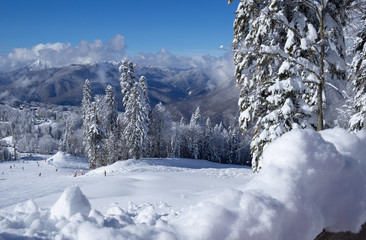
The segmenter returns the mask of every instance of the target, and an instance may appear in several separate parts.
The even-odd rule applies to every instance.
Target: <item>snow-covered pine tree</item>
[[[179,134],[180,142],[180,157],[187,158],[192,158],[192,155],[188,148],[189,138],[189,125],[185,124],[184,118],[183,116],[180,120],[180,121],[176,126],[178,131],[176,132]]]
[[[123,104],[125,108],[127,103],[127,102],[133,87],[136,81],[135,78],[135,65],[130,61],[126,59],[124,60],[123,60],[121,65],[119,68],[119,72],[121,73],[120,82],[121,87],[121,91],[124,96],[123,99]]]
[[[64,133],[59,143],[59,151],[64,151],[62,152],[70,153],[70,143],[69,143],[72,133],[72,127],[74,119],[73,118],[71,114],[70,113],[66,115]]]
[[[225,158],[226,158],[227,146],[227,142],[226,140],[228,135],[227,131],[223,126],[222,122],[219,123],[221,124],[216,124],[213,130],[213,145],[212,150],[213,148],[212,154],[213,152],[213,157],[212,161],[216,162],[223,163]]]
[[[88,161],[91,153],[91,147],[90,142],[91,142],[89,133],[89,129],[93,122],[93,116],[92,97],[90,83],[88,79],[86,79],[83,88],[82,111],[83,113],[82,121],[83,119],[83,137],[84,155],[87,157]],[[94,166],[94,164],[89,163],[90,166]]]
[[[187,137],[188,143],[188,149],[191,156],[191,158],[198,159],[200,156],[201,151],[200,146],[202,134],[203,132],[201,115],[199,106],[198,106],[193,114],[192,114],[189,126],[188,127],[188,133]]]
[[[240,90],[239,106],[242,112],[239,119],[242,130],[246,131],[254,124],[254,136],[251,142],[252,162],[253,170],[257,172],[260,168],[261,153],[266,145],[284,133],[296,127],[307,127],[314,126],[311,111],[315,109],[314,105],[318,105],[318,130],[323,129],[323,93],[325,76],[340,79],[344,78],[344,44],[342,32],[342,23],[340,19],[343,15],[343,11],[335,9],[341,8],[345,5],[345,1],[318,1],[306,0],[301,2],[272,0],[259,2],[242,0],[239,4],[236,19],[234,23],[234,36],[233,45],[236,70],[237,85]]]
[[[107,164],[111,164],[117,161],[118,157],[117,144],[117,138],[118,140],[117,133],[117,119],[118,115],[115,98],[115,94],[114,90],[112,86],[108,85],[106,89],[105,102],[106,110],[105,108],[104,118],[106,122],[105,123],[106,142],[107,158]]]
[[[182,135],[179,123],[173,122],[172,127],[172,133],[170,141],[170,156],[173,157],[180,158],[181,156],[181,147],[182,143],[181,138],[182,140]]]
[[[167,157],[169,152],[172,129],[172,121],[170,113],[166,109],[161,102],[155,106],[152,112],[150,131],[151,139],[151,157]]]
[[[361,22],[360,26],[362,26],[357,32],[357,36],[354,47],[353,51],[354,55],[351,67],[351,73],[350,78],[355,92],[355,96],[353,102],[355,112],[352,116],[349,122],[349,129],[352,131],[357,131],[362,129],[366,129],[366,19],[365,10],[361,14]],[[365,8],[366,1],[363,1],[363,7]]]
[[[301,2],[296,6],[290,7],[291,10],[295,8],[294,15],[297,19],[297,28],[293,32],[299,42],[299,46],[288,58],[298,67],[302,69],[302,73],[303,81],[307,83],[315,96],[311,103],[315,106],[318,117],[317,129],[322,131],[331,119],[327,119],[327,115],[331,115],[336,109],[331,109],[327,106],[323,115],[323,108],[326,107],[326,100],[331,94],[340,96],[341,100],[344,101],[341,91],[335,86],[345,85],[346,68],[345,59],[345,52],[346,50],[343,30],[346,23],[346,10],[353,1],[345,0],[331,0],[327,1],[323,0],[307,0]],[[290,24],[285,24],[291,31],[291,21]]]
[[[144,124],[142,126],[145,132],[145,134],[143,134],[143,155],[146,156],[148,155],[148,147],[150,144],[150,136],[149,132],[151,119],[151,109],[150,102],[147,89],[148,89],[147,80],[145,76],[141,76],[139,80],[139,86],[141,90],[142,95],[141,96],[141,104],[143,120]]]
[[[236,70],[237,86],[240,91],[239,105],[241,113],[239,118],[239,122],[242,129],[246,131],[254,126],[254,134],[251,144],[253,171],[258,171],[260,168],[260,161],[262,152],[265,146],[279,136],[293,128],[294,123],[297,121],[296,115],[304,104],[298,102],[302,98],[304,91],[298,78],[293,78],[298,74],[287,61],[283,62],[274,54],[268,54],[269,50],[276,49],[279,51],[284,51],[288,34],[282,24],[275,20],[274,12],[279,13],[281,9],[276,9],[275,1],[263,1],[260,3],[253,1],[241,1],[238,6],[237,15],[234,25],[234,38],[233,42],[234,56],[234,62],[236,66]]]
[[[148,143],[148,123],[149,113],[145,110],[147,110],[145,96],[142,88],[139,82],[135,82],[130,92],[125,93],[130,95],[126,98],[124,97],[127,101],[125,104],[125,108],[124,125],[126,126],[124,130],[124,137],[126,142],[126,146],[129,151],[129,158],[139,159],[144,156],[144,151]]]
[[[106,149],[104,144],[105,134],[103,130],[100,126],[100,121],[99,123],[98,116],[96,106],[94,105],[92,110],[93,118],[92,124],[90,125],[88,133],[88,137],[89,141],[90,149],[88,153],[89,167],[90,169],[94,169],[102,166],[106,166],[107,162],[105,158],[106,154]]]
[[[207,118],[204,131],[204,137],[202,143],[203,143],[202,152],[202,158],[207,160],[211,161],[214,159],[213,146],[213,131],[211,122],[210,118]]]
[[[228,136],[228,150],[227,157],[228,155],[227,163],[232,164],[242,164],[241,158],[241,154],[240,148],[241,148],[239,131],[238,130],[236,127],[229,127]]]

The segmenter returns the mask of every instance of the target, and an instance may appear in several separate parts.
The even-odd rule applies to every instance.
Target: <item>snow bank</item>
[[[50,210],[50,215],[51,219],[57,219],[59,220],[63,218],[68,219],[74,215],[78,213],[88,216],[91,209],[91,206],[89,201],[84,194],[83,194],[78,186],[74,186],[69,188],[68,188],[63,192],[61,196]]]
[[[336,128],[319,133],[309,130],[295,130],[285,134],[266,148],[263,154],[264,158],[261,172],[255,175],[239,189],[227,189],[213,199],[202,201],[196,205],[177,210],[164,203],[158,204],[147,203],[139,205],[119,206],[114,202],[104,214],[91,208],[88,200],[78,187],[68,188],[52,208],[42,213],[35,204],[30,201],[16,207],[17,210],[11,213],[0,214],[0,232],[23,235],[31,237],[42,237],[56,239],[181,239],[198,240],[202,239],[219,240],[225,239],[268,240],[291,240],[295,239],[312,240],[325,228],[330,231],[350,231],[357,232],[366,220],[366,208],[364,200],[366,196],[366,131],[355,134],[351,134],[342,129]]]
[[[341,129],[333,129],[319,133],[308,130],[296,130],[286,134],[268,146],[264,153],[263,170],[249,182],[241,191],[229,190],[214,200],[204,202],[191,208],[175,220],[174,224],[185,239],[202,239],[202,235],[209,239],[270,239],[274,240],[307,239],[314,239],[324,228],[330,231],[348,231],[358,232],[366,219],[366,208],[364,200],[366,196],[366,183],[365,168],[366,154],[365,149],[366,143],[365,132],[353,135]],[[194,228],[200,231],[189,231]]]
[[[52,165],[56,166],[58,168],[71,168],[82,169],[86,169],[88,168],[88,164],[86,159],[81,157],[76,157],[72,155],[64,153],[65,152],[58,151],[57,153],[47,159],[47,162]]]

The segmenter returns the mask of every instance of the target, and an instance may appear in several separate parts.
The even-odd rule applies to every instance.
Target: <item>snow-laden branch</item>
[[[315,75],[317,79],[321,80],[320,75],[314,68],[312,70],[309,65],[313,65],[309,63],[307,59],[301,58],[299,58],[299,60],[294,60],[296,59],[290,58],[292,57],[282,50],[278,49],[274,50],[272,47],[268,47],[268,46],[264,48],[263,51],[260,51],[260,54],[264,54],[265,55],[275,57],[279,60],[287,61],[294,64],[298,66],[304,70]],[[301,63],[300,59],[301,60],[305,63]]]

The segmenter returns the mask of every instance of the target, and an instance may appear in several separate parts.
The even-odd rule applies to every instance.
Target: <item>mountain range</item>
[[[119,111],[123,111],[121,90],[120,85],[120,74],[118,70],[119,64],[114,62],[107,62],[83,65],[79,64],[53,68],[48,66],[41,61],[37,61],[31,65],[20,68],[10,72],[0,73],[0,101],[16,106],[25,102],[29,103],[34,102],[46,103],[58,105],[65,105],[80,106],[82,98],[82,89],[86,78],[90,81],[93,94],[105,94],[105,89],[108,84],[116,89],[116,99]],[[162,102],[172,114],[174,120],[178,120],[182,117],[189,121],[190,116],[199,105],[204,118],[210,117],[213,123],[218,123],[222,121],[227,125],[236,123],[235,117],[238,111],[237,102],[239,93],[235,86],[235,82],[234,78],[222,80],[220,85],[213,85],[206,69],[200,68],[179,69],[173,68],[150,66],[137,66],[135,72],[137,80],[143,75],[147,78],[148,88],[148,92],[152,107],[160,102]]]

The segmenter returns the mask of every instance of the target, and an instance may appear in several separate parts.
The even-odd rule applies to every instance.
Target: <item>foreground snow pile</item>
[[[350,230],[357,233],[366,219],[366,208],[365,204],[366,194],[366,133],[362,132],[357,135],[352,135],[341,129],[326,130],[320,134],[313,131],[293,131],[286,134],[268,147],[264,153],[263,170],[239,191],[230,190],[213,200],[204,202],[190,208],[189,212],[178,217],[175,223],[181,234],[186,239],[209,239],[269,239],[273,240],[314,239],[324,228],[334,232]],[[191,229],[200,229],[200,231],[191,231]]]
[[[91,209],[91,206],[89,201],[84,194],[83,194],[78,186],[74,186],[65,190],[61,196],[55,204],[51,209],[50,212],[50,218],[53,219],[61,219],[63,218],[68,219],[77,213],[82,213],[80,214],[88,215]]]
[[[181,209],[174,209],[167,203],[154,204],[148,203],[138,205],[131,203],[127,206],[120,206],[111,199],[111,203],[105,214],[94,209],[78,187],[67,188],[51,209],[39,209],[33,201],[22,203],[15,207],[14,212],[0,212],[0,237],[9,238],[19,235],[32,237],[62,239],[208,239],[251,239],[290,240],[297,239],[312,240],[325,228],[330,231],[352,231],[357,232],[366,220],[366,175],[366,131],[353,135],[341,129],[331,129],[319,133],[307,130],[297,130],[288,133],[268,146],[264,152],[263,169],[259,174],[255,174],[248,183],[244,183],[240,189],[228,189],[215,197]]]

